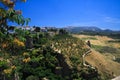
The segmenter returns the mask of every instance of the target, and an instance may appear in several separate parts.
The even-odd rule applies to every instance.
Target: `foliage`
[[[22,49],[24,49],[25,45],[24,42],[23,42],[18,39],[13,37],[13,35],[3,35],[6,37],[2,38],[1,39],[0,44],[1,42],[0,47],[3,51],[4,49],[4,54],[6,52],[11,54],[9,55],[14,54],[12,55],[17,54],[18,54],[22,52],[21,48]],[[4,39],[4,40],[3,41],[3,39]]]
[[[11,9],[7,11],[6,17],[8,20],[9,21],[17,23],[19,25],[24,25],[26,21],[26,25],[28,25],[28,23],[30,20],[30,18],[25,19],[21,14],[16,13],[16,11],[12,9]]]
[[[0,67],[2,71],[4,69],[7,68],[7,63],[4,59],[4,61],[0,61]]]
[[[93,47],[96,51],[100,51],[101,50],[103,46],[97,45],[93,45],[92,43],[92,49]]]
[[[15,29],[16,35],[17,33],[16,37],[21,41],[25,42],[26,40],[26,38],[25,38],[27,34],[28,36],[30,32],[26,30],[19,29]]]
[[[30,18],[25,18],[22,16],[22,12],[19,10],[15,10],[14,8],[15,4],[20,0],[0,0],[0,4],[3,6],[0,6],[0,31],[2,31],[4,33],[7,27],[7,23],[8,21],[11,22],[9,21],[17,23],[19,25],[24,25],[26,23],[27,26],[28,24],[28,23],[30,20]]]
[[[59,32],[59,34],[64,35],[64,34],[68,34],[68,32],[64,29],[60,29]]]
[[[28,80],[39,80],[39,78],[35,76],[31,75],[32,76],[29,76],[25,79]]]
[[[119,38],[118,40],[109,40],[108,43],[120,43],[120,42]]]
[[[77,34],[81,34],[93,36],[98,35],[102,36],[106,36],[117,39],[120,39],[120,35],[119,37],[120,33],[120,31],[113,31],[109,32],[105,31],[83,31],[85,32],[80,32]]]
[[[16,29],[17,33],[17,35],[8,35],[9,36],[3,41],[3,39],[5,35],[6,37],[7,35],[1,34],[3,37],[3,38],[0,39],[4,42],[4,44],[7,44],[6,48],[1,49],[3,53],[10,54],[8,58],[7,58],[9,63],[5,64],[6,66],[5,68],[3,63],[1,67],[3,68],[0,72],[5,74],[0,74],[0,76],[5,76],[5,79],[13,80],[16,77],[13,75],[17,74],[17,78],[18,77],[22,80],[31,80],[29,79],[36,80],[46,79],[53,80],[66,80],[71,79],[76,80],[80,80],[87,79],[83,77],[83,74],[81,70],[85,70],[84,72],[87,74],[87,73],[91,74],[91,73],[87,67],[86,71],[83,66],[82,65],[82,57],[83,53],[87,51],[87,49],[85,46],[84,42],[67,34],[65,35],[55,35],[54,37],[50,37],[50,36],[44,33],[40,32],[35,33],[31,33],[28,31],[24,31],[20,29]],[[26,49],[24,43],[26,40],[26,35],[30,36],[35,41],[34,46],[32,49]],[[38,46],[37,48],[35,45],[36,43]],[[7,59],[4,57],[3,55],[3,59]],[[91,77],[94,78],[96,78],[96,76]],[[25,41],[23,40],[24,39],[25,39]],[[23,39],[21,39],[22,37]],[[5,47],[5,45],[3,46]],[[58,74],[57,72],[58,70]],[[18,55],[15,55],[16,54]],[[3,80],[3,77],[2,78]]]
[[[86,38],[80,38],[83,40],[97,40],[97,38],[93,37],[90,37]]]
[[[116,58],[117,59],[113,60],[117,62],[120,63],[120,58]]]
[[[102,53],[108,52],[109,53],[117,53],[117,49],[112,47],[105,46],[99,51]]]
[[[67,34],[62,35],[62,36],[58,34],[59,35],[55,35],[53,39],[54,40],[56,40],[68,38],[72,38],[72,36]]]
[[[20,76],[22,80],[25,80],[30,78],[30,76],[33,80],[38,78],[41,79],[45,77],[49,79],[59,79],[61,80],[61,78],[54,73],[54,70],[58,62],[56,57],[56,53],[48,46],[49,47],[44,47],[39,50],[40,49],[36,49],[32,50],[32,52],[30,51],[24,52],[23,55],[22,55],[17,59],[17,63],[15,58],[15,61],[12,62],[16,65],[17,65],[17,72],[22,75]]]

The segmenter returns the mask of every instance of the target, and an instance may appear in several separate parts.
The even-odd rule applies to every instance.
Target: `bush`
[[[115,61],[119,63],[120,63],[120,58],[116,58],[116,60]]]
[[[29,76],[25,79],[28,80],[38,80],[40,79],[36,76],[30,75],[32,76]]]
[[[0,61],[0,70],[2,70],[8,67],[8,65],[6,61],[4,60],[2,61]]]
[[[99,50],[99,52],[104,53],[117,53],[117,49],[112,47],[105,46],[100,49],[102,50]]]
[[[34,78],[37,80],[36,77],[36,76],[40,78],[38,79],[41,79],[45,77],[51,80],[57,79],[62,80],[58,78],[62,78],[60,76],[56,75],[54,71],[58,63],[58,61],[56,57],[57,54],[48,46],[44,47],[41,47],[41,49],[33,49],[32,51],[28,51],[22,54],[24,55],[19,58],[20,59],[21,59],[19,63],[17,63],[17,65],[19,64],[20,68],[16,71],[18,71],[18,73],[22,74],[21,77],[21,79],[25,80],[24,79],[30,80],[29,79],[31,80],[32,79],[34,80]],[[27,60],[29,59],[29,61],[25,61]]]
[[[102,46],[96,45],[92,45],[93,48],[101,53],[119,53],[119,51],[115,48],[107,46]]]

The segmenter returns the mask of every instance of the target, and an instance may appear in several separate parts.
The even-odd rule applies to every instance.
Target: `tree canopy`
[[[25,2],[27,1],[25,0],[0,0],[0,6],[1,4],[0,9],[0,28],[3,28],[7,26],[7,22],[14,22],[18,24],[19,25],[24,25],[26,22],[26,26],[30,20],[30,18],[24,18],[22,15],[22,11],[18,10],[15,10],[14,8],[16,4],[16,3]]]

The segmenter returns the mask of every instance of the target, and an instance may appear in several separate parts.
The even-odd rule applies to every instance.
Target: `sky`
[[[31,22],[28,24],[31,26],[39,26],[44,27],[42,26],[58,27],[75,26],[96,26],[102,29],[109,29],[116,30],[120,30],[120,0],[27,0],[27,2],[25,3],[17,3],[15,9],[19,9],[23,11],[22,12],[23,16],[27,18],[31,18]]]

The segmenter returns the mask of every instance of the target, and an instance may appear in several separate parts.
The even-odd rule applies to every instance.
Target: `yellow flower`
[[[10,63],[10,60],[9,59],[5,60],[9,63]]]
[[[28,63],[30,61],[30,57],[28,57],[27,59]]]
[[[2,48],[6,48],[7,46],[6,42],[5,44],[4,42],[2,45]]]
[[[23,62],[26,62],[26,59],[23,59]]]
[[[16,66],[14,65],[10,67],[12,68],[10,69],[16,69]]]
[[[29,55],[27,52],[25,52],[24,51],[23,56]]]
[[[25,44],[19,40],[15,38],[13,42],[19,46],[25,46]]]
[[[2,71],[6,74],[10,74],[12,71],[12,69],[5,69]]]
[[[23,62],[26,63],[30,61],[30,57],[23,59]]]

